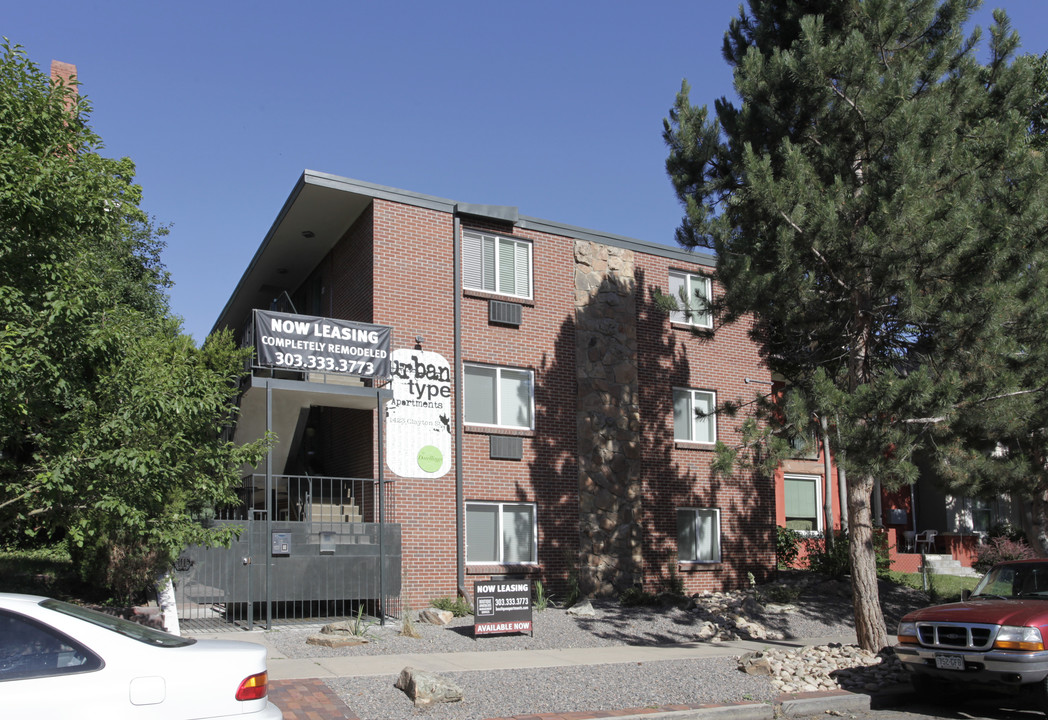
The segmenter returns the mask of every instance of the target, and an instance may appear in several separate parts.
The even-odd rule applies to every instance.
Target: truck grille
[[[922,646],[954,649],[987,650],[992,644],[999,626],[986,624],[936,623],[928,623],[922,622],[917,624],[917,632],[919,640]]]

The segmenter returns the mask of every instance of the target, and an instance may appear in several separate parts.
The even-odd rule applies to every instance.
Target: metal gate
[[[174,577],[180,622],[189,630],[227,628],[230,622],[252,629],[257,623],[269,628],[272,624],[347,618],[361,613],[382,621],[400,616],[401,568],[401,526],[381,521],[378,480],[303,476],[273,476],[268,499],[264,476],[251,476],[244,481],[242,505],[223,512],[212,523],[236,527],[240,535],[227,547],[190,547],[176,561]]]

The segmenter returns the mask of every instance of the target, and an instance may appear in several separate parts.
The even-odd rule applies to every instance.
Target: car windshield
[[[1048,563],[1018,563],[995,566],[982,578],[972,593],[971,597],[997,597],[1010,598],[1031,597],[1048,599]]]
[[[182,637],[165,632],[137,623],[90,609],[51,599],[45,599],[39,603],[42,607],[71,616],[147,644],[162,647],[182,647],[196,643],[195,639]]]

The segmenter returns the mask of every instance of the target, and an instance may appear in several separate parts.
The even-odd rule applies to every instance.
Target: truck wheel
[[[1035,700],[1036,707],[1048,717],[1048,679],[1035,684],[1034,688],[1033,696]]]

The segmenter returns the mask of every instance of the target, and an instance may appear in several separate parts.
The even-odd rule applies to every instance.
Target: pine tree
[[[978,0],[752,0],[726,33],[723,54],[733,68],[738,104],[722,98],[715,103],[715,115],[691,104],[685,82],[666,123],[667,169],[686,214],[676,236],[681,244],[713,249],[725,298],[714,309],[724,322],[751,313],[756,318],[753,335],[770,367],[806,398],[814,413],[832,419],[837,459],[847,471],[854,608],[859,644],[876,651],[888,643],[876,585],[870,501],[876,478],[889,487],[916,480],[915,453],[956,425],[966,403],[991,397],[1001,389],[993,367],[1022,351],[1013,328],[1040,293],[1046,211],[1045,158],[1032,150],[1031,113],[1036,101],[1034,64],[1012,60],[1019,41],[1002,12],[995,14],[986,63],[977,60],[980,31],[963,32]]]

